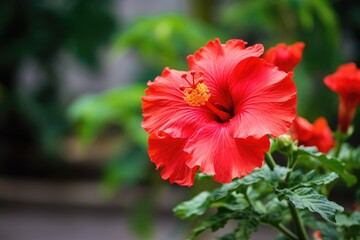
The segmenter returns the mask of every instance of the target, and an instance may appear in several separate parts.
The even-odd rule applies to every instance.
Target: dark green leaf
[[[236,212],[218,212],[218,213],[206,219],[201,221],[192,231],[192,235],[191,235],[190,239],[195,239],[196,235],[197,236],[204,231],[208,229],[211,229],[211,231],[215,231],[222,227],[226,224],[229,219],[233,219],[237,214]]]
[[[278,224],[284,221],[287,217],[289,213],[288,210],[288,206],[286,201],[279,201],[276,197],[267,203],[265,207],[267,212],[266,213],[262,219],[265,222],[273,224]]]
[[[321,234],[322,240],[329,240],[340,239],[335,225],[331,223],[318,222],[316,225],[317,230],[319,230]]]
[[[320,185],[324,185],[329,183],[333,181],[338,178],[338,176],[337,174],[332,172],[326,174],[320,175],[314,170],[313,170],[309,172],[304,176],[304,182],[300,185],[305,186]]]
[[[228,198],[226,202],[214,203],[214,205],[218,204],[223,207],[233,211],[240,211],[248,207],[249,205],[248,201],[246,199],[244,194],[240,193],[233,193],[231,198]]]
[[[206,192],[202,192],[196,196],[192,199],[188,201],[183,202],[176,206],[173,210],[176,216],[183,219],[189,218],[195,215],[202,215],[208,208],[211,202],[211,195],[209,192],[205,191]]]
[[[306,174],[301,178],[296,178],[298,179],[292,178],[291,181],[291,185],[289,186],[302,187],[308,187],[317,185],[325,185],[333,181],[338,178],[338,174],[331,172],[332,173],[322,174],[317,173],[314,169]]]
[[[293,187],[301,183],[302,183],[303,177],[303,173],[301,171],[297,170],[293,170],[290,175],[289,179],[288,180],[288,185],[289,187]]]
[[[341,212],[345,209],[334,202],[328,200],[325,196],[321,195],[311,188],[299,188],[293,191],[286,189],[282,190],[285,194],[286,198],[287,198],[294,204],[296,208],[300,209],[304,209],[306,208],[312,212],[318,213],[326,220],[331,222],[335,222],[335,215],[340,212]]]
[[[274,170],[270,170],[268,166],[264,165],[261,169],[255,169],[252,173],[240,179],[235,180],[229,184],[225,184],[219,189],[214,192],[214,201],[218,200],[227,196],[232,192],[242,187],[243,186],[247,186],[252,185],[262,180],[274,187],[277,187],[281,181],[285,179],[286,175],[290,170],[289,168],[279,166],[275,166]]]
[[[313,163],[314,164],[320,166],[326,169],[334,172],[340,176],[345,182],[348,186],[355,184],[357,180],[355,176],[349,173],[346,169],[345,163],[334,157],[333,157],[317,152],[316,148],[302,147],[301,146],[298,150],[298,161],[306,165],[308,165],[314,167]]]
[[[360,169],[360,147],[354,148],[348,144],[346,143],[342,145],[342,147],[339,156],[340,159],[346,162],[346,167],[349,169]]]
[[[239,216],[237,216],[238,222],[238,226],[236,230],[235,231],[235,235],[236,239],[242,239],[246,240],[250,239],[252,233],[256,231],[260,223],[260,215],[254,209],[250,208],[249,208],[239,213]]]
[[[265,178],[264,172],[263,168],[259,169],[256,169],[250,174],[240,179],[235,180],[232,182],[228,184],[224,184],[220,189],[214,191],[213,196],[213,197],[215,201],[225,197],[229,194],[237,189],[241,186],[248,186],[258,182],[263,179]]]
[[[225,235],[218,238],[216,239],[221,240],[237,240],[234,233],[229,233]]]
[[[356,225],[360,225],[360,212],[355,212],[348,216],[344,214],[341,214],[336,216],[336,221],[339,226],[350,227]]]
[[[359,239],[360,237],[359,235],[360,231],[360,212],[354,212],[349,216],[344,215],[346,214],[342,214],[336,217],[337,225],[338,225],[338,229],[340,233],[341,239]]]
[[[228,220],[233,219],[237,220],[238,225],[233,234],[229,234],[225,235],[222,239],[232,239],[231,236],[235,239],[245,239],[243,240],[249,239],[252,232],[256,231],[260,223],[260,214],[255,211],[254,209],[249,207],[241,211],[235,212],[237,211],[229,211],[219,207],[219,211],[214,215],[202,221],[194,228],[192,232],[191,239],[193,239],[205,230],[209,229],[214,232],[220,228],[224,227]]]
[[[276,165],[274,169],[272,171],[266,166],[265,168],[264,166],[265,178],[264,180],[268,181],[269,184],[274,187],[278,187],[281,181],[284,181],[287,174],[291,169],[284,167],[283,167]]]

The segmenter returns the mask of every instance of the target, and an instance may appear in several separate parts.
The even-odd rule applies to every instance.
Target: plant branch
[[[290,239],[294,240],[298,240],[299,238],[291,231],[285,226],[281,223],[279,224],[275,224],[271,226],[273,226],[283,233],[286,236]]]
[[[274,169],[276,165],[276,164],[271,154],[267,152],[265,154],[265,161],[271,170],[275,170]]]
[[[255,209],[255,207],[252,202],[247,193],[247,191],[244,191],[244,196],[249,205],[250,206]]]
[[[341,148],[342,146],[345,141],[342,139],[338,139],[336,143],[335,152],[334,156],[337,158],[337,156],[338,158],[341,150]]]
[[[292,216],[295,222],[297,230],[298,230],[299,240],[308,240],[308,237],[303,223],[296,208],[295,207],[289,200],[288,202],[289,208]]]

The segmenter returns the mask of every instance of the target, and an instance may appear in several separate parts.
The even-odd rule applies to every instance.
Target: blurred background
[[[191,197],[198,191],[215,187],[214,183],[201,180],[191,189],[172,185],[162,180],[147,156],[147,136],[140,126],[141,120],[141,100],[147,81],[155,78],[166,67],[187,70],[186,56],[192,53],[211,39],[218,37],[224,42],[232,38],[245,39],[249,44],[262,43],[266,49],[280,42],[291,43],[302,41],[306,44],[302,61],[295,71],[295,79],[298,89],[298,114],[313,122],[318,116],[326,116],[332,129],[336,129],[338,100],[337,95],[326,88],[323,82],[324,76],[334,72],[338,65],[352,61],[360,65],[360,2],[355,0],[167,0],[104,0],[100,1],[74,0],[3,0],[0,4],[0,240],[71,239],[185,239],[189,230],[189,223],[175,218],[171,210],[176,204]],[[354,146],[360,143],[360,117],[358,112],[354,121],[355,133],[350,140]],[[277,233],[271,229],[261,228],[253,239],[268,239]],[[203,239],[215,239],[214,235],[204,234]]]

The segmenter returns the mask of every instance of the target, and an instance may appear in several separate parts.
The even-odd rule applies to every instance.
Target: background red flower
[[[274,47],[269,48],[265,53],[264,57],[268,62],[272,63],[277,66],[280,70],[287,72],[292,71],[297,65],[300,61],[301,60],[304,47],[305,46],[303,42],[298,42],[291,45],[287,45],[283,43],[278,44]]]
[[[339,104],[338,121],[339,128],[341,132],[347,132],[348,129],[353,119],[358,105],[360,101],[360,71],[354,63],[348,63],[338,67],[337,71],[333,74],[329,75],[324,78],[324,83],[333,91],[339,94],[340,100]]]
[[[325,118],[321,117],[315,120],[313,124],[310,123],[305,119],[301,117],[297,116],[294,121],[292,125],[290,130],[290,134],[293,140],[298,140],[299,145],[309,146],[313,146],[317,147],[320,152],[327,153],[334,147],[335,143],[331,129],[329,127],[327,122]]]

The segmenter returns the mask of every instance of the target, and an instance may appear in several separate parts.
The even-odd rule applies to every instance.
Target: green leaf
[[[238,222],[238,226],[236,230],[235,231],[235,235],[236,239],[243,239],[245,240],[250,239],[252,233],[256,231],[260,223],[260,215],[255,210],[251,208],[247,208],[246,210],[239,213],[239,216],[237,216]]]
[[[180,218],[185,219],[189,218],[195,215],[202,215],[208,208],[211,202],[211,195],[209,192],[205,191],[200,193],[192,199],[188,201],[183,202],[176,206],[173,210],[176,216]]]
[[[351,186],[357,182],[357,177],[349,173],[346,169],[345,163],[334,157],[330,156],[317,152],[316,148],[306,147],[299,147],[298,152],[298,161],[306,165],[308,165],[314,168],[314,164],[318,166],[320,166],[326,169],[334,172],[340,176],[348,186]]]
[[[326,174],[320,175],[314,170],[312,170],[305,175],[303,180],[304,182],[300,185],[304,186],[321,185],[325,185],[333,181],[338,178],[338,176],[337,174],[332,172]]]
[[[325,196],[321,195],[311,188],[298,188],[293,191],[286,189],[283,190],[287,199],[288,199],[294,204],[296,208],[300,209],[304,209],[306,208],[312,212],[318,213],[326,220],[331,222],[335,222],[335,215],[340,212],[341,212],[345,209],[334,202],[328,200]]]
[[[359,239],[360,225],[360,212],[355,212],[348,216],[344,215],[346,214],[342,214],[336,217],[338,228],[339,233],[340,231],[341,239]]]
[[[360,169],[360,147],[355,148],[346,143],[342,145],[341,150],[338,158],[346,162],[346,165],[347,169]]]
[[[265,178],[264,172],[263,168],[259,169],[260,168],[257,168],[250,174],[240,179],[235,180],[232,182],[228,184],[224,184],[220,189],[214,191],[213,195],[215,201],[225,197],[229,195],[229,194],[237,189],[241,186],[248,186],[258,182],[263,179]]]
[[[264,180],[268,181],[269,184],[274,187],[278,187],[281,181],[285,180],[285,178],[288,172],[292,170],[291,169],[284,167],[283,167],[276,165],[274,169],[272,170],[271,170],[266,166],[264,169],[265,174],[265,178]]]
[[[296,174],[295,173],[295,177],[291,178],[291,185],[289,185],[293,188],[300,187],[308,187],[317,185],[317,186],[321,185],[325,185],[333,181],[338,178],[338,174],[331,172],[332,173],[322,174],[317,173],[314,169],[300,178],[298,176],[300,175]]]
[[[229,219],[233,219],[237,214],[237,212],[218,212],[218,213],[206,219],[201,221],[192,231],[192,233],[190,239],[195,239],[196,235],[197,236],[204,231],[208,229],[211,229],[211,231],[215,231],[222,227],[226,224]]]
[[[233,212],[224,211],[220,208],[218,213],[200,222],[197,227],[194,228],[192,232],[191,239],[193,239],[201,233],[207,229],[214,231],[218,230],[220,228],[224,227],[228,220],[233,219],[237,220],[238,224],[237,228],[235,229],[233,233],[226,235],[219,239],[240,239],[245,240],[250,239],[251,233],[256,231],[260,223],[261,216],[254,209],[250,208],[246,208],[245,210],[238,212]]]
[[[289,179],[288,180],[288,185],[289,187],[293,187],[301,183],[302,183],[303,177],[303,173],[301,171],[297,170],[293,170],[290,175]]]
[[[225,235],[217,238],[219,240],[234,240],[238,239],[235,237],[235,233],[229,233]]]
[[[317,222],[316,226],[317,230],[319,230],[321,234],[322,238],[322,240],[329,240],[340,239],[339,235],[334,224],[330,223],[321,222]]]
[[[218,200],[227,196],[232,192],[242,187],[246,187],[247,186],[252,185],[262,180],[274,187],[277,187],[281,181],[285,179],[286,175],[290,170],[289,168],[279,166],[275,166],[274,170],[270,170],[268,166],[266,164],[261,168],[257,168],[250,174],[240,179],[235,180],[229,184],[225,184],[219,189],[214,191],[213,196],[214,194],[214,201]]]
[[[226,202],[213,202],[214,206],[218,205],[227,209],[234,211],[240,211],[248,207],[249,205],[248,201],[246,199],[244,194],[240,193],[232,193],[231,197],[226,200]]]
[[[360,212],[355,212],[348,216],[344,214],[341,214],[336,216],[336,221],[338,226],[350,227],[356,225],[360,225]]]
[[[263,216],[262,220],[265,222],[276,225],[282,222],[289,216],[288,205],[286,201],[284,200],[280,201],[275,197],[265,205],[266,211],[267,211],[265,215]]]

